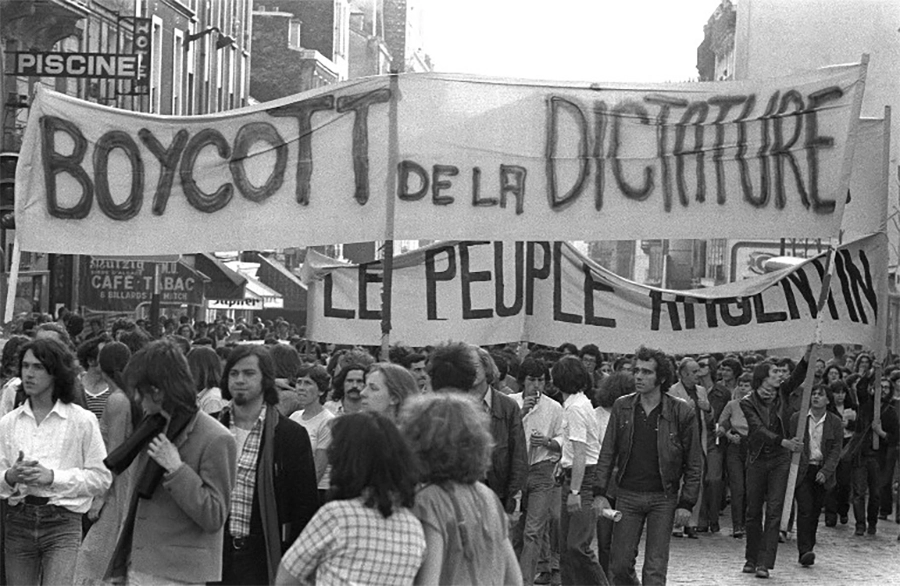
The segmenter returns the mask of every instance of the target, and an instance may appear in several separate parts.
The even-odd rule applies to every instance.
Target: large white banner
[[[395,201],[395,239],[583,240],[657,238],[831,237],[840,229],[866,67],[858,63],[765,81],[667,84],[572,84],[477,78],[433,73],[356,80],[236,111],[196,117],[162,117],[110,108],[41,89],[31,109],[16,178],[16,217],[22,249],[29,251],[133,255],[257,249],[383,239],[388,198]]]
[[[395,258],[393,277],[392,341],[419,347],[453,338],[481,345],[524,340],[555,346],[565,342],[597,344],[603,351],[631,352],[643,343],[671,352],[736,351],[806,345],[815,339],[816,308],[826,267],[826,255],[815,257],[797,266],[731,284],[706,289],[683,291],[657,289],[624,279],[599,266],[565,242],[444,242]],[[312,339],[336,343],[377,344],[380,338],[382,264],[342,265],[311,252],[302,271],[309,286],[308,333]],[[824,343],[874,344],[879,303],[886,302],[887,239],[883,234],[876,234],[838,248],[830,294],[823,313],[821,336]]]

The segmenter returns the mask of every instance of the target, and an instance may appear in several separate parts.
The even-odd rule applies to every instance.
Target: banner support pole
[[[395,195],[399,157],[398,115],[399,77],[402,68],[395,68],[390,71],[390,82],[391,98],[389,103],[388,120],[388,158],[386,178],[385,201],[385,239],[383,251],[383,275],[381,305],[381,360],[389,363],[390,334],[392,327],[391,321],[392,307],[392,293],[395,215]]]
[[[829,297],[837,248],[834,243],[834,239],[830,239],[829,248],[821,291],[817,304],[815,336],[808,353],[806,374],[802,386],[802,395],[800,407],[798,413],[798,424],[794,437],[803,443],[805,437],[808,420],[807,414],[809,409],[813,379],[815,375],[815,363],[821,352],[822,341],[821,336],[822,313]],[[796,487],[801,451],[792,454],[780,526],[781,531],[787,532],[794,499],[794,492]],[[789,421],[784,424],[790,425]]]
[[[19,242],[19,238],[16,236],[13,241],[12,262],[7,288],[6,302],[4,316],[4,323],[9,323],[13,320],[14,314],[14,304],[16,296],[20,266],[20,260],[21,254]]]

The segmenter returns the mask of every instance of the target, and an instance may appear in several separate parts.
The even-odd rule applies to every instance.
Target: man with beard
[[[358,363],[352,362],[342,367],[332,383],[332,400],[324,405],[336,415],[355,413],[361,411],[361,393],[365,385],[366,367]]]
[[[224,369],[222,383],[223,397],[232,399],[219,415],[220,422],[231,431],[237,443],[237,477],[232,495],[230,515],[226,525],[223,553],[222,584],[266,584],[274,582],[282,554],[295,540],[318,508],[318,495],[314,459],[308,434],[302,426],[280,414],[275,407],[278,402],[274,362],[267,347],[259,345],[239,345],[232,350]]]

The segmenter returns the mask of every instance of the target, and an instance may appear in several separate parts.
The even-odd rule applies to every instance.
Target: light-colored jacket
[[[137,499],[136,491],[131,497],[138,500],[130,559],[131,569],[170,580],[192,583],[221,581],[223,529],[229,515],[231,493],[236,477],[236,445],[232,434],[212,417],[200,411],[174,443],[184,464],[172,474],[166,474],[151,499]],[[148,457],[145,451],[135,462],[139,478]]]
[[[707,420],[710,415],[711,407],[706,389],[699,384],[695,386],[697,394],[697,405],[701,411],[697,414],[701,423],[700,434],[701,444],[704,455],[707,453],[708,433],[707,426]],[[679,382],[669,388],[668,394],[675,397],[685,400],[689,405],[694,406],[694,402],[681,382]]]

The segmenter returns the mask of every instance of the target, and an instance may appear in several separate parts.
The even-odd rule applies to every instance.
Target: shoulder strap
[[[475,556],[470,555],[471,549],[471,544],[468,533],[468,529],[465,518],[463,516],[457,499],[452,489],[448,489],[446,485],[439,485],[449,496],[452,503],[457,521],[457,525],[463,549],[463,555],[470,563],[466,563],[473,586],[479,582],[476,576],[472,558]]]

